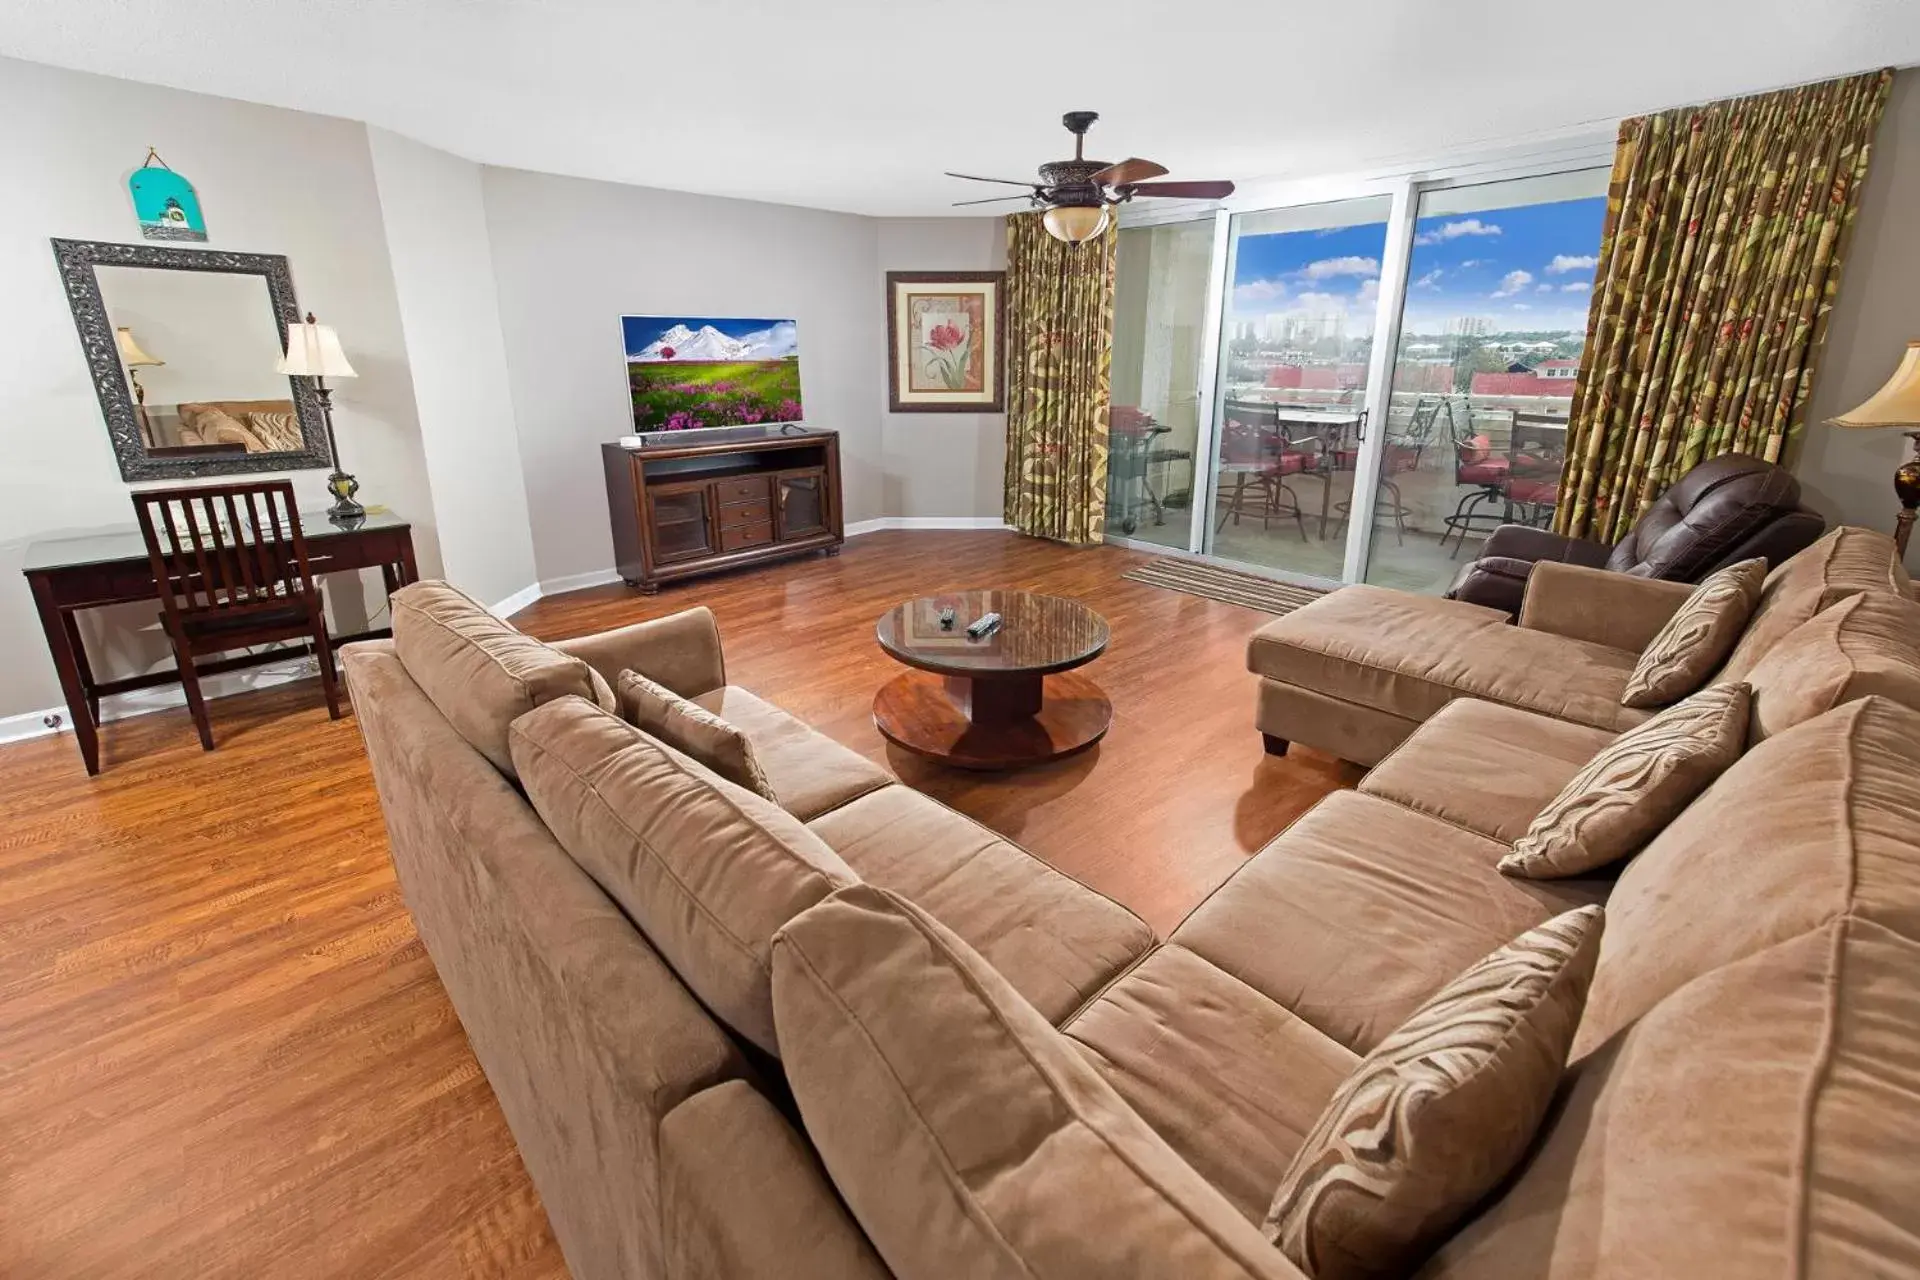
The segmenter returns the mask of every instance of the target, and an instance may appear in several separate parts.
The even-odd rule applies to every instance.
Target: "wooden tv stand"
[[[613,442],[601,445],[618,570],[627,584],[651,594],[666,583],[814,551],[837,554],[844,540],[837,432],[773,427],[692,432],[632,450]]]

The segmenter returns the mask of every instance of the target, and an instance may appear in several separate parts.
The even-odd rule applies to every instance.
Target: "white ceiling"
[[[1071,154],[1057,117],[1066,109],[1099,109],[1090,156],[1156,158],[1182,177],[1251,179],[1335,173],[1591,128],[1626,114],[1890,64],[1920,64],[1920,1],[1906,0],[1190,0],[565,0],[7,0],[0,18],[0,54],[371,122],[477,161],[655,186],[882,215],[947,214],[950,202],[993,192],[940,176],[945,168],[1022,179],[1040,162]]]

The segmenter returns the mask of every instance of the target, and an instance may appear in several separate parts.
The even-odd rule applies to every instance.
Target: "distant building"
[[[1475,373],[1471,380],[1470,395],[1477,397],[1557,397],[1570,399],[1575,392],[1576,380],[1572,375],[1544,376],[1538,372],[1523,373],[1497,372],[1493,373]]]
[[[1534,372],[1543,378],[1572,380],[1577,378],[1580,361],[1569,359],[1548,359],[1540,362],[1534,366]]]

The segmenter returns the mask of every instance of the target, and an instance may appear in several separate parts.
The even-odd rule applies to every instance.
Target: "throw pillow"
[[[1745,748],[1752,691],[1745,683],[1726,683],[1704,689],[1629,730],[1593,757],[1540,813],[1499,864],[1501,873],[1524,878],[1545,879],[1583,874],[1635,853],[1741,756]]]
[[[736,727],[710,711],[637,672],[626,669],[619,678],[617,690],[621,714],[631,724],[693,758],[727,780],[777,804],[778,799],[745,735]]]
[[[1335,1094],[1285,1174],[1264,1225],[1269,1239],[1313,1280],[1351,1280],[1407,1273],[1521,1161],[1554,1097],[1594,971],[1604,919],[1601,907],[1588,906],[1563,914],[1520,936],[1454,979],[1360,1061]]]
[[[246,414],[247,422],[254,434],[265,446],[268,452],[290,452],[299,450],[303,444],[303,437],[293,411],[277,412],[257,411]]]
[[[1765,559],[1744,560],[1713,573],[1703,580],[1643,651],[1625,687],[1621,701],[1627,708],[1665,707],[1701,687],[1725,661],[1738,642],[1758,602],[1768,572]]]

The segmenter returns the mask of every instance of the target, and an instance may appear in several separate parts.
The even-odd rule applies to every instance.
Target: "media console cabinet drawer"
[[[769,519],[758,523],[727,526],[721,529],[720,548],[723,553],[772,543],[774,539],[773,524]]]
[[[720,508],[721,527],[769,522],[772,518],[772,505],[763,495],[758,501],[725,503]]]
[[[714,487],[718,501],[723,505],[751,502],[756,500],[763,501],[769,500],[769,479],[765,474],[745,477],[731,478],[716,482]]]
[[[629,585],[651,592],[666,584],[759,562],[815,552],[837,553],[844,539],[837,433],[786,425],[757,428],[657,434],[637,449],[610,443],[601,446],[614,545],[620,575]]]

